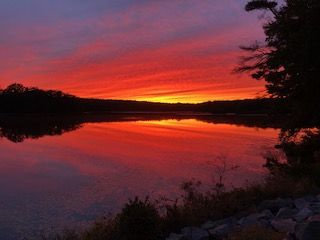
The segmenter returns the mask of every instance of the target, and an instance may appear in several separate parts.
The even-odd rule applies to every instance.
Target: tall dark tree
[[[291,105],[293,113],[300,122],[318,124],[320,119],[320,79],[319,75],[320,67],[320,0],[289,0],[281,1],[257,0],[250,0],[244,8],[248,11],[260,10],[270,13],[265,16],[266,21],[263,27],[266,37],[265,44],[260,44],[256,43],[248,47],[240,47],[249,53],[247,56],[243,57],[240,66],[237,70],[241,72],[250,72],[252,77],[258,80],[262,79],[266,81],[266,88],[268,93],[274,97],[287,99]]]

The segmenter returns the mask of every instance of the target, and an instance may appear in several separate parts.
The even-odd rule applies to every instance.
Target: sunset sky
[[[264,89],[264,83],[253,80],[247,75],[230,74],[236,64],[241,53],[237,46],[264,39],[261,24],[256,15],[244,12],[245,0],[0,0],[0,88],[4,88],[9,84],[15,82],[46,89],[57,89],[83,97],[144,100],[168,102],[200,102],[210,100],[253,98],[262,94]]]

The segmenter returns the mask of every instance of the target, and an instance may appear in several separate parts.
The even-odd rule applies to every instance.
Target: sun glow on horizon
[[[180,95],[174,96],[166,96],[144,97],[138,97],[132,100],[141,101],[153,102],[168,103],[172,103],[170,104],[179,103],[187,103],[194,104],[206,102],[211,101],[225,101],[234,100],[253,99],[261,96],[258,94],[263,91],[261,87],[260,92],[257,91],[255,94],[219,94],[212,94],[196,96],[178,96]]]
[[[138,90],[132,91],[128,94],[123,94],[122,97],[111,94],[106,93],[104,95],[103,90],[98,94],[93,94],[82,92],[76,92],[76,95],[81,97],[88,98],[93,98],[109,100],[121,100],[144,101],[149,102],[172,103],[188,103],[193,104],[211,101],[237,100],[248,99],[252,99],[263,96],[265,89],[263,84],[256,87],[243,88],[239,88],[226,90],[215,90],[213,86],[212,89],[208,89],[207,92],[201,91],[196,93],[192,93],[188,94],[188,91],[184,94],[159,93],[159,92],[146,93]],[[191,88],[190,92],[194,91]]]
[[[17,4],[7,4],[11,1],[0,1],[0,16],[20,16],[16,18],[0,17],[1,25],[6,33],[0,43],[1,54],[0,59],[1,72],[0,87],[5,86],[15,82],[44,89],[57,89],[76,96],[91,98],[131,100],[173,103],[195,103],[216,100],[227,100],[255,98],[257,93],[263,91],[263,83],[254,81],[248,76],[238,76],[231,74],[242,54],[238,46],[256,39],[263,39],[263,32],[256,18],[243,10],[244,3],[237,0],[227,0],[223,1],[209,0],[202,1],[186,0],[183,4],[179,1],[129,1],[105,0],[97,10],[97,1],[80,1],[75,8],[68,0],[44,1],[39,9],[39,1],[31,0],[27,6],[28,14],[19,14],[26,9]]]

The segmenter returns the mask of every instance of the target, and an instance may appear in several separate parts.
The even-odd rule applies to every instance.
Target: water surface
[[[257,126],[250,124],[251,121],[234,121],[190,116],[173,118],[163,117],[133,118],[127,117],[116,120],[107,118],[96,118],[89,120],[74,120],[66,119],[61,121],[50,117],[40,121],[20,118],[0,122],[0,239],[14,239],[18,236],[50,230],[54,231],[67,226],[80,225],[106,214],[118,211],[122,204],[132,197],[150,195],[155,198],[163,195],[173,197],[178,195],[181,182],[194,178],[202,181],[206,184],[212,184],[216,178],[216,165],[221,165],[223,160],[230,166],[239,166],[238,170],[227,173],[226,180],[227,185],[242,186],[248,181],[258,181],[265,174],[263,154],[272,149],[277,141],[278,130],[262,124]]]

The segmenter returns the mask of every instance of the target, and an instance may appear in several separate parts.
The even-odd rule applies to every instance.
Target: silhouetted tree
[[[285,0],[281,5],[278,1],[260,0],[250,0],[245,7],[246,11],[261,10],[271,13],[266,18],[266,22],[263,27],[266,37],[265,44],[254,43],[250,46],[241,48],[248,52],[248,56],[242,58],[241,65],[237,70],[241,72],[251,72],[251,76],[256,80],[264,79],[266,82],[266,87],[269,94],[274,97],[286,99],[290,103],[298,122],[318,123],[320,119],[320,80],[319,76],[320,62],[320,0]]]
[[[21,84],[15,83],[10,85],[7,88],[3,90],[2,94],[21,94],[27,91],[29,89],[25,87]]]
[[[51,90],[47,91],[36,88],[29,88],[17,83],[15,83],[10,85],[6,88],[0,91],[0,113],[47,113],[66,112],[80,108],[79,107],[78,98],[60,91]]]
[[[275,9],[278,4],[274,1],[258,0],[253,0],[249,2],[248,2],[245,8],[247,10],[245,11],[259,10],[257,9],[263,10],[267,9],[271,11],[274,15],[277,15],[277,10]]]
[[[198,104],[174,103],[175,104],[136,101],[122,100],[114,100],[92,99],[79,98],[56,90],[43,90],[32,87],[24,87],[23,85],[15,83],[10,85],[0,92],[0,113],[65,113],[104,112],[164,112],[170,113],[182,111],[187,112],[208,112],[218,114],[230,113],[239,114],[264,114],[275,113],[279,114],[288,113],[287,108],[283,101],[272,99],[255,99],[228,101],[221,101],[209,102]],[[277,106],[276,110],[273,106]]]

